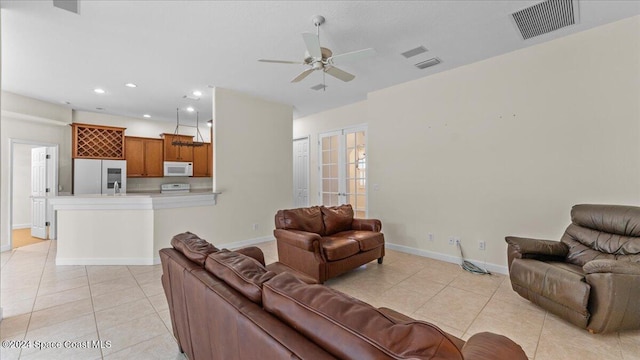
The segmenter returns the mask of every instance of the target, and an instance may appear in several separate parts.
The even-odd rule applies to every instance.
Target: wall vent
[[[319,84],[312,86],[311,89],[316,90],[316,91],[325,89],[327,86],[324,84]]]
[[[424,46],[420,46],[409,50],[402,53],[400,54],[406,58],[408,58],[427,52],[427,50]]]
[[[577,1],[573,0],[548,0],[513,13],[512,17],[521,35],[525,40],[530,38],[554,31],[561,28],[573,25],[577,22]]]
[[[53,6],[74,13],[79,14],[80,10],[80,7],[79,0],[53,0]]]
[[[424,69],[438,64],[442,62],[441,61],[439,58],[432,58],[427,60],[426,60],[419,63],[415,64],[416,67],[420,69]]]

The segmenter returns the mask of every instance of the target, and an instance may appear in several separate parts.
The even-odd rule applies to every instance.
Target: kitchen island
[[[57,243],[56,265],[149,265],[159,263],[158,250],[170,245],[171,236],[186,231],[198,232],[211,224],[218,193],[209,190],[170,194],[152,193],[134,193],[111,195],[82,195],[53,197],[50,201],[57,216]]]

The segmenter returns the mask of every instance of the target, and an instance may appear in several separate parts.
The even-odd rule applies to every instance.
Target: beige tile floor
[[[15,349],[1,348],[0,359],[186,359],[179,351],[172,335],[168,306],[160,282],[161,266],[55,266],[56,242],[48,241],[40,244],[31,245],[1,254],[0,297],[4,318],[0,326],[1,340],[70,341],[79,344],[99,340],[105,346],[94,348],[33,349]],[[456,265],[394,251],[388,249],[384,264],[370,263],[338,278],[328,281],[327,285],[377,306],[386,306],[418,319],[431,322],[454,335],[467,339],[476,332],[489,331],[506,335],[520,344],[531,359],[541,360],[640,359],[640,331],[625,332],[605,335],[592,335],[565,322],[522,299],[511,290],[508,278],[502,275],[488,276],[469,274]],[[263,249],[267,263],[277,260],[274,241],[258,245]]]

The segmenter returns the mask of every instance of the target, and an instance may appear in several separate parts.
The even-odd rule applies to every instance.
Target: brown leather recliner
[[[335,207],[318,206],[278,211],[275,217],[276,228],[274,233],[277,243],[279,262],[308,275],[321,284],[330,279],[376,259],[381,265],[384,255],[384,236],[381,232],[381,221],[376,219],[361,219],[355,218],[351,205],[347,204]]]
[[[640,207],[612,205],[575,205],[571,211],[571,222],[559,242],[515,237],[507,237],[509,270],[512,287],[518,294],[552,313],[594,333],[608,332],[630,329],[640,329]]]

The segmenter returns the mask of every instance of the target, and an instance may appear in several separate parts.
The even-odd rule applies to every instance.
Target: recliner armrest
[[[363,219],[353,218],[351,226],[352,230],[362,230],[369,231],[380,232],[382,227],[381,221],[377,219]]]
[[[542,255],[562,257],[564,258],[568,253],[568,245],[558,241],[535,239],[507,236],[505,239],[508,244],[512,246],[515,250],[521,254]]]
[[[588,262],[583,266],[583,270],[584,270],[586,274],[601,273],[613,273],[617,274],[640,275],[640,263],[634,263],[623,261],[607,259],[597,259]]]
[[[282,242],[295,247],[312,252],[314,251],[314,243],[319,243],[321,239],[320,235],[314,233],[297,230],[274,229],[274,235],[278,242]],[[319,247],[317,244],[315,248]]]
[[[527,356],[520,346],[505,336],[487,332],[474,334],[466,343],[461,350],[465,360],[528,360]]]

